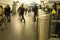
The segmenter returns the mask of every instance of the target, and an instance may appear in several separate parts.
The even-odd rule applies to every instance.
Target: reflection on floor
[[[33,20],[33,16],[31,15],[27,16],[29,15],[25,15],[26,23],[21,22],[18,14],[14,15],[11,15],[11,22],[9,23],[8,21],[7,26],[8,27],[1,27],[0,29],[2,29],[0,32],[0,40],[37,40],[37,22],[34,22]]]
[[[60,40],[60,38],[51,38],[48,40]]]
[[[39,22],[34,22],[33,19],[33,13],[29,13],[28,15],[28,12],[26,16],[25,14],[26,23],[23,23],[23,20],[21,23],[21,20],[19,19],[21,19],[18,14],[18,13],[11,15],[11,22],[7,22],[7,24],[6,22],[7,26],[0,26],[0,40],[38,40],[37,33],[38,35],[38,27],[37,23]],[[48,40],[60,40],[59,38],[51,38]],[[40,13],[44,13],[40,10],[39,14],[42,15],[46,16],[43,14]],[[39,19],[39,21],[40,21],[40,20]]]

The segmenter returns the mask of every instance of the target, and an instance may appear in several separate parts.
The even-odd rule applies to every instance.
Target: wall
[[[12,9],[13,1],[14,0],[0,0],[0,5],[6,6],[4,5],[9,4]]]

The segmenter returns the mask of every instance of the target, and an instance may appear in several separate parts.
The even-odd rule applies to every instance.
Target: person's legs
[[[7,21],[8,19],[6,14],[6,16]]]
[[[23,15],[22,13],[22,19],[24,20],[24,24],[25,22],[24,13]]]
[[[10,14],[8,17],[8,21],[10,22]]]
[[[5,27],[7,25],[6,22],[7,24],[6,19],[6,17],[3,18],[4,23]]]
[[[6,16],[2,17],[2,24],[6,26],[6,17],[4,17]]]
[[[7,22],[9,18],[8,17],[8,13],[5,14],[7,20]]]
[[[55,19],[55,14],[53,14],[53,19]]]
[[[35,19],[36,17],[36,22],[38,19],[38,15],[37,13]]]
[[[36,14],[34,12],[34,21],[36,21]]]
[[[9,15],[6,16],[8,23],[9,21]]]
[[[9,19],[8,16],[6,16],[7,20]]]

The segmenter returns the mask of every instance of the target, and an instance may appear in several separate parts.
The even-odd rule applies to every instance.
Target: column
[[[49,34],[49,28],[50,16],[51,15],[47,14],[42,13],[44,14],[38,13],[42,15],[39,15],[38,26],[38,30],[39,40],[48,40],[49,36],[48,38]]]

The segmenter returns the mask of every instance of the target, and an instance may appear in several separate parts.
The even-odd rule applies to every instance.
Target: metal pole
[[[40,16],[39,19],[38,24],[39,36],[39,40],[48,40],[49,32],[49,27],[50,15],[48,14],[44,14]]]

